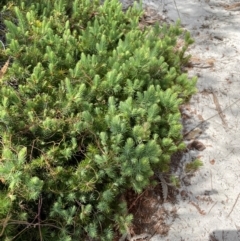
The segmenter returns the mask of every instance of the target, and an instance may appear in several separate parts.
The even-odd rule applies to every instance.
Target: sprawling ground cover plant
[[[22,3],[4,7],[2,11],[10,11],[16,21],[5,20],[7,49],[0,54],[6,59],[12,59],[7,73],[0,80],[0,240],[58,241],[93,240],[112,240],[116,229],[124,233],[133,216],[127,212],[126,204],[123,197],[126,190],[133,189],[139,193],[150,184],[154,172],[164,172],[168,170],[170,157],[174,152],[184,147],[182,140],[179,105],[188,99],[195,90],[196,79],[188,79],[187,75],[182,73],[181,68],[186,61],[184,54],[191,41],[188,33],[183,34],[179,26],[157,26],[141,30],[138,25],[142,11],[134,7],[124,13],[118,0],[106,1],[101,5],[97,0],[54,0],[20,1]],[[185,42],[181,49],[175,48],[179,35],[185,36]]]

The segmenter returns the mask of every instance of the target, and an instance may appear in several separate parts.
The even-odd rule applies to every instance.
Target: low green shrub
[[[106,1],[101,6],[99,1],[81,0],[57,0],[53,1],[43,0],[9,6],[4,8],[11,11],[17,22],[5,20],[7,45],[4,57],[11,57],[12,63],[7,72],[0,80],[0,232],[1,240],[46,241],[105,240],[113,240],[115,230],[124,233],[133,218],[128,212],[123,196],[126,190],[132,189],[139,193],[150,184],[155,171],[168,172],[170,156],[175,152],[183,148],[179,106],[195,92],[196,79],[189,79],[181,70],[187,59],[184,54],[188,46],[192,41],[188,33],[183,33],[178,24],[174,26],[158,26],[140,29],[139,22],[142,11],[134,7],[124,13],[118,0]],[[181,36],[186,39],[181,49],[176,48],[177,40]]]

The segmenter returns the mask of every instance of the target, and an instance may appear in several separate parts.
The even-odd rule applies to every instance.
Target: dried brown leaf
[[[8,59],[5,63],[3,67],[1,68],[0,73],[0,79],[2,79],[4,75],[7,71],[9,65],[10,59],[9,57]]]
[[[191,149],[195,149],[199,151],[202,151],[206,148],[204,144],[201,142],[197,140],[195,140],[189,144],[188,143],[188,147],[187,145],[188,149],[193,150]]]
[[[213,159],[209,161],[211,165],[214,165],[215,164],[215,160]]]

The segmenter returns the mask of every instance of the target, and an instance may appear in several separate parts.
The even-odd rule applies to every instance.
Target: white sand
[[[204,165],[190,180],[191,185],[186,186],[183,182],[181,188],[187,196],[184,201],[180,193],[177,198],[179,202],[175,205],[166,203],[166,209],[175,206],[178,210],[178,218],[172,223],[167,237],[154,236],[151,241],[165,240],[176,241],[180,240],[201,241],[209,240],[214,241],[240,241],[240,2],[213,0],[209,1],[197,0],[176,0],[177,10],[173,0],[166,0],[165,2],[147,1],[161,13],[162,9],[168,10],[164,13],[169,20],[175,21],[180,14],[182,24],[191,34],[195,41],[189,52],[193,55],[194,67],[189,70],[189,75],[199,75],[197,87],[200,92],[192,97],[188,111],[191,117],[187,123],[187,130],[200,123],[202,117],[206,122],[200,128],[204,131],[197,139],[207,147],[204,151],[197,153],[192,151],[191,155],[200,155]],[[221,117],[214,101],[214,94],[223,113]],[[189,158],[189,154],[183,158]],[[211,116],[216,116],[208,120]]]

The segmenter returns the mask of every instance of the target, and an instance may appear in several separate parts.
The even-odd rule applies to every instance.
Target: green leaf
[[[26,159],[27,149],[28,148],[24,147],[18,152],[18,161],[19,165],[23,164],[24,163]]]

